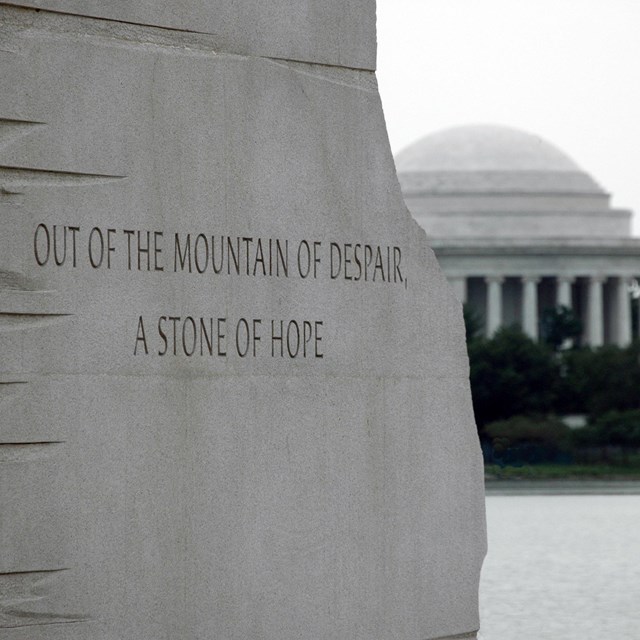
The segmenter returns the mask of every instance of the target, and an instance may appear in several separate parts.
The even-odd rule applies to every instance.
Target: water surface
[[[487,513],[489,550],[482,573],[480,592],[481,640],[640,640],[640,495],[487,495]]]

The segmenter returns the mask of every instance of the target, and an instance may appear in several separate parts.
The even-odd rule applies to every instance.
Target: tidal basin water
[[[490,488],[486,500],[489,550],[483,569],[480,590],[481,640],[640,640],[640,495],[493,495]]]

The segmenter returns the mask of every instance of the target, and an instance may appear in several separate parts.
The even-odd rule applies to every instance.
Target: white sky
[[[475,123],[505,124],[536,134],[562,149],[613,195],[613,205],[636,211],[634,234],[640,234],[640,0],[378,0],[378,80],[393,153],[429,133],[450,126]]]

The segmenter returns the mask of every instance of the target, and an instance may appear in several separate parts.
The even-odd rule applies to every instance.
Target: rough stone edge
[[[75,19],[87,19],[107,25],[112,28],[122,28],[132,30],[160,32],[179,35],[190,40],[203,40],[216,41],[219,46],[215,47],[218,53],[234,54],[250,57],[261,57],[332,67],[339,69],[347,69],[375,73],[377,66],[377,4],[374,4],[373,27],[372,39],[374,43],[372,52],[361,56],[361,61],[356,64],[350,64],[342,63],[337,60],[330,61],[331,56],[327,55],[325,61],[313,60],[312,56],[288,57],[273,55],[263,55],[256,51],[252,52],[241,47],[236,47],[222,44],[225,40],[225,36],[218,37],[211,33],[198,31],[190,28],[129,21],[111,17],[78,13],[70,11],[42,6],[37,0],[32,2],[28,1],[4,2],[0,0],[0,21],[4,10],[23,11],[27,13],[56,16],[62,20]]]
[[[265,60],[320,79],[371,92],[378,91],[374,70],[354,68],[307,61],[224,51],[219,48],[213,35],[174,30],[169,28],[139,25],[80,15],[71,15],[8,4],[0,2],[0,26],[9,33],[30,30],[38,30],[59,36],[80,37],[92,37],[110,41],[117,41],[124,47],[128,46],[173,48],[187,55],[207,55],[224,57]]]

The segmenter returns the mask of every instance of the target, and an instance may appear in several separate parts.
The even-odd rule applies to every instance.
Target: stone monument
[[[478,579],[485,547],[482,469],[471,407],[461,311],[420,229],[402,204],[374,75],[374,0],[326,0],[322,2],[231,0],[126,3],[91,0],[15,0],[0,7],[0,263],[0,628],[6,640],[415,639],[476,636]]]

